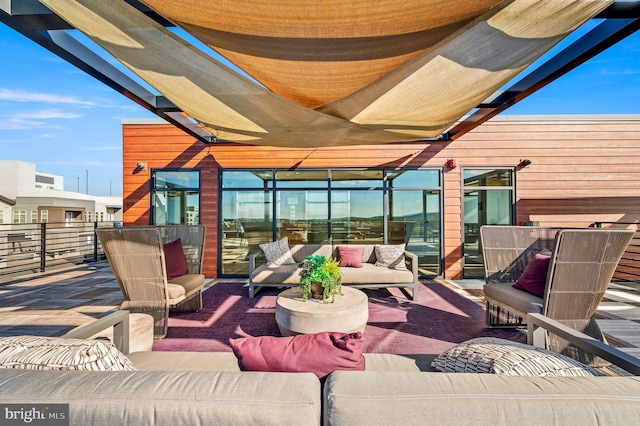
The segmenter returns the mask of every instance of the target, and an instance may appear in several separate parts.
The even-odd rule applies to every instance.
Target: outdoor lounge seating
[[[178,311],[198,311],[202,306],[201,294],[204,284],[204,277],[201,273],[205,233],[205,227],[201,225],[167,225],[154,227],[149,226],[137,227],[99,228],[96,232],[125,299],[120,307],[134,312],[147,313],[153,316],[155,321],[154,338],[161,338],[166,335],[169,310]],[[171,254],[166,250],[171,246]]]
[[[486,321],[488,326],[521,326],[528,313],[540,313],[602,341],[604,337],[593,317],[598,306],[610,282],[617,265],[635,231],[623,229],[561,229],[519,226],[484,226],[480,229],[486,281],[484,291],[486,306]],[[531,260],[545,249],[550,250],[548,270],[544,271],[544,293],[538,296],[512,286],[520,279]],[[595,362],[591,357],[567,345],[566,341],[553,337],[547,337],[547,346],[553,351],[563,353],[590,364]]]
[[[589,337],[542,316],[535,317],[536,324],[562,334],[576,344],[588,348],[596,348],[604,357],[626,369],[635,376],[620,377],[592,376],[556,377],[552,375],[524,376],[472,373],[443,373],[434,371],[430,363],[437,355],[362,354],[366,361],[364,371],[334,371],[322,382],[312,373],[240,371],[236,357],[230,352],[147,352],[127,353],[127,311],[120,311],[71,331],[64,337],[83,339],[108,326],[114,326],[114,342],[119,351],[113,351],[128,366],[126,371],[50,371],[0,368],[0,403],[69,404],[69,424],[225,424],[358,425],[383,424],[424,425],[426,417],[434,424],[463,424],[488,425],[517,423],[521,425],[558,424],[635,424],[640,413],[640,360],[604,344],[593,344]]]
[[[411,299],[416,300],[418,293],[418,259],[416,255],[408,251],[403,251],[404,263],[408,264],[405,268],[398,267],[394,268],[388,267],[376,266],[375,246],[371,244],[351,244],[347,247],[363,249],[362,267],[340,267],[343,285],[355,288],[379,288],[394,287],[411,289]],[[269,266],[265,263],[258,265],[257,260],[265,257],[262,250],[250,254],[249,268],[249,297],[253,298],[260,287],[291,287],[299,285],[299,273],[301,269],[300,265],[308,255],[322,255],[339,259],[338,248],[339,244],[295,244],[290,246],[291,254],[295,263]]]

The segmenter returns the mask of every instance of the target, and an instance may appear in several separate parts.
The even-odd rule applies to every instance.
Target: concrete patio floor
[[[76,265],[71,264],[45,273],[37,273],[15,277],[0,278],[0,336],[28,334],[51,336],[61,335],[75,327],[89,322],[117,309],[121,299],[121,293],[107,261]],[[612,283],[597,311],[596,320],[611,344],[632,355],[640,358],[640,283]],[[482,280],[436,280],[459,292],[462,295],[482,305]],[[247,279],[237,279],[240,286]],[[225,278],[224,282],[237,281]]]

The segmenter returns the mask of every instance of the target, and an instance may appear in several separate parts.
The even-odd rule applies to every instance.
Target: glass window
[[[511,185],[513,173],[511,169],[502,169],[488,170],[463,170],[465,188],[463,201],[464,263],[463,276],[467,278],[480,277],[484,276],[483,262],[481,248],[479,242],[479,229],[484,225],[510,225],[513,221],[513,189]]]
[[[226,189],[231,188],[257,188],[255,189],[269,188],[273,188],[273,175],[272,171],[263,171],[257,170],[255,171],[224,171],[222,174],[222,188]]]
[[[37,223],[38,221],[38,211],[36,210],[31,210],[31,223]]]
[[[199,211],[200,205],[200,174],[199,170],[182,170],[178,171],[158,170],[152,172],[152,223],[160,225],[163,224],[196,224],[200,223]],[[96,220],[102,219],[96,211]]]
[[[15,210],[13,213],[13,223],[16,224],[22,224],[26,223],[26,211],[24,210]]]
[[[86,211],[86,221],[88,222],[92,222],[92,212],[90,211]]]
[[[512,169],[465,169],[463,173],[465,186],[512,186]]]
[[[328,242],[328,191],[305,191],[283,190],[276,193],[276,213],[277,233],[279,238],[287,236],[290,244],[303,244],[310,243],[319,244]]]
[[[273,224],[272,215],[272,191],[254,191],[223,191],[222,196],[221,224],[222,234],[222,261],[221,274],[247,274],[249,255],[259,250],[259,244],[273,240],[272,228]]]
[[[331,234],[333,243],[347,243],[360,244],[383,243],[383,191],[356,191],[334,190],[331,194]]]
[[[360,188],[364,189],[375,188],[383,188],[383,170],[331,170],[331,184],[332,188]]]
[[[0,224],[3,224],[4,222],[4,210],[0,210]]]
[[[397,188],[426,188],[431,187],[435,188],[440,186],[440,174],[439,170],[407,170],[403,171],[392,171],[388,172],[387,177],[390,187]]]
[[[302,171],[296,170],[294,171],[280,171],[276,172],[276,184],[278,188],[328,188],[328,170],[312,171]]]
[[[41,210],[41,222],[43,223],[47,223],[48,221],[48,210]]]

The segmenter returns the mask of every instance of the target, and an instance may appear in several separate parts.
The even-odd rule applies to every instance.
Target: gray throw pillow
[[[375,266],[385,267],[395,269],[407,269],[404,256],[405,244],[398,245],[375,245],[374,248],[376,259]]]
[[[287,264],[294,264],[296,263],[292,256],[288,242],[288,237],[285,237],[280,240],[268,243],[261,244],[259,245],[265,255],[266,264],[269,266],[275,266]]]
[[[439,371],[450,372],[488,373],[513,376],[536,376],[541,377],[564,376],[602,376],[603,374],[588,366],[563,355],[547,350],[521,343],[498,338],[484,337],[469,340],[459,344],[441,354],[432,362],[432,366]]]

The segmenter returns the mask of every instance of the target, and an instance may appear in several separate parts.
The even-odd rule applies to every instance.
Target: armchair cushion
[[[323,333],[279,337],[267,336],[230,339],[230,344],[237,358],[240,369],[244,371],[283,372],[313,372],[319,379],[336,370],[364,370],[365,364],[362,353],[363,341],[361,332],[348,334],[336,332],[321,332]]]
[[[513,285],[513,287],[530,293],[539,297],[544,297],[545,286],[551,257],[543,252],[539,253],[536,253],[526,266],[522,274]]]
[[[201,274],[185,274],[170,280],[167,284],[168,293],[171,300],[180,298],[187,297],[201,289],[203,287],[205,276]]]
[[[174,241],[164,244],[165,265],[166,267],[167,281],[172,279],[188,273],[188,268],[186,258],[183,249],[181,239],[179,238]]]
[[[126,371],[133,371],[137,370],[130,360],[110,343],[103,340],[90,340],[55,337],[25,336],[0,337],[0,368],[15,369],[60,370]]]
[[[489,373],[513,376],[537,376],[541,377],[564,376],[602,376],[600,372],[590,367],[563,355],[525,344],[497,338],[484,337],[468,340],[442,353],[433,361],[432,366],[436,369],[443,372]]]
[[[292,264],[296,263],[291,253],[288,242],[288,236],[273,242],[261,244],[258,246],[264,251],[266,263],[269,266],[274,266],[286,264]]]

